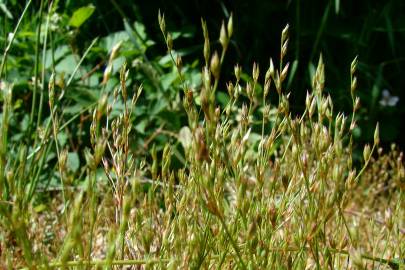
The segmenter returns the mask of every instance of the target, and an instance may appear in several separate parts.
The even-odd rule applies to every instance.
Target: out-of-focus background
[[[358,55],[358,94],[361,100],[361,106],[358,116],[358,126],[354,132],[357,143],[371,141],[376,123],[380,123],[382,145],[388,146],[394,141],[404,148],[405,140],[400,131],[404,129],[405,72],[405,53],[403,49],[405,40],[405,2],[401,0],[377,1],[362,0],[358,1],[313,1],[286,0],[264,1],[255,0],[215,1],[180,0],[133,1],[99,0],[97,1],[55,1],[59,18],[51,18],[56,24],[58,20],[70,20],[75,11],[84,6],[93,6],[95,11],[81,26],[57,30],[66,32],[65,41],[69,49],[79,54],[83,53],[94,37],[99,37],[103,40],[120,31],[133,31],[138,39],[141,30],[141,41],[153,41],[142,52],[146,59],[153,59],[166,53],[163,38],[159,28],[157,16],[159,8],[165,15],[168,30],[173,32],[175,49],[182,54],[184,62],[194,63],[194,68],[199,68],[202,61],[203,37],[201,27],[201,17],[207,21],[214,50],[218,39],[221,22],[232,14],[234,19],[234,33],[223,71],[221,90],[225,90],[225,82],[232,77],[234,63],[238,62],[246,73],[250,74],[254,60],[259,63],[262,71],[268,68],[270,57],[278,58],[281,31],[288,22],[291,30],[289,48],[287,56],[291,70],[286,89],[292,92],[293,112],[302,111],[307,88],[310,89],[310,76],[314,71],[321,52],[326,64],[326,89],[332,95],[336,109],[350,113],[351,107],[349,70],[351,61]],[[24,6],[24,1],[2,0],[1,41],[4,47],[6,37],[15,24]],[[114,43],[106,41],[103,49],[89,55],[86,65],[94,67],[99,64],[98,71],[102,72],[109,49]],[[29,20],[35,20],[41,1],[34,1],[35,8],[28,10],[31,14],[24,20],[28,38]],[[126,51],[128,57],[132,57],[131,50]],[[32,65],[26,73],[32,73]],[[12,75],[11,66],[8,75]],[[48,5],[44,5],[45,12]]]

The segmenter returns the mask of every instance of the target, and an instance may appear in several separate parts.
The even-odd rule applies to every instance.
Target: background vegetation
[[[403,103],[405,82],[401,72],[404,68],[405,56],[399,46],[405,42],[404,27],[405,23],[402,15],[405,11],[405,3],[399,0],[388,1],[358,1],[347,3],[339,1],[307,1],[303,3],[298,1],[160,1],[151,3],[142,1],[136,4],[111,1],[108,5],[103,1],[95,4],[99,10],[97,16],[93,17],[87,26],[91,29],[98,28],[98,32],[91,32],[93,37],[101,33],[105,34],[123,27],[121,20],[108,20],[109,17],[121,17],[142,22],[148,26],[146,30],[152,40],[161,40],[155,17],[157,7],[166,12],[168,19],[168,27],[184,34],[178,41],[179,48],[184,49],[191,59],[202,58],[197,46],[202,48],[200,31],[198,26],[201,17],[206,18],[209,26],[214,29],[225,17],[234,12],[236,31],[229,51],[230,59],[236,59],[245,68],[249,68],[254,60],[267,67],[270,56],[278,52],[279,31],[286,23],[290,23],[293,40],[290,45],[289,61],[296,64],[295,78],[288,87],[292,89],[306,89],[310,83],[310,78],[314,71],[318,54],[322,52],[325,59],[330,64],[327,68],[328,82],[327,89],[334,97],[339,108],[349,111],[350,99],[345,93],[349,83],[343,72],[355,56],[359,55],[359,93],[362,103],[362,111],[359,115],[360,119],[356,137],[363,142],[371,139],[376,121],[380,122],[382,129],[382,141],[388,144],[393,141],[405,144],[399,131],[405,128],[400,120],[404,116]],[[395,106],[382,106],[379,101],[383,98],[383,89],[388,90],[392,96],[400,97]],[[305,99],[305,90],[294,97],[298,104]],[[233,62],[224,62],[232,68]],[[294,109],[298,112],[303,107]],[[105,22],[100,25],[97,20]]]
[[[94,12],[82,26],[70,30],[65,27],[57,31],[65,31],[64,39],[74,53],[83,52],[94,38],[110,36],[119,31],[126,35],[134,23],[144,26],[143,41],[154,41],[154,45],[149,44],[144,50],[145,56],[153,58],[164,50],[161,34],[156,21],[157,10],[167,11],[168,28],[176,32],[176,46],[186,60],[202,60],[201,50],[203,45],[199,26],[201,18],[205,18],[213,33],[219,34],[217,27],[230,13],[234,13],[236,31],[233,37],[228,54],[247,70],[255,60],[262,66],[267,66],[270,56],[277,53],[279,40],[278,32],[286,23],[290,23],[292,40],[289,49],[288,60],[292,63],[293,71],[287,89],[305,89],[294,94],[292,108],[296,112],[302,111],[301,104],[305,97],[305,90],[310,84],[310,79],[314,72],[317,57],[321,51],[325,60],[329,64],[326,71],[328,82],[326,89],[334,98],[337,108],[344,111],[350,111],[350,97],[345,93],[350,83],[344,71],[355,56],[359,58],[359,95],[361,99],[358,126],[355,132],[356,142],[364,142],[371,140],[375,124],[380,122],[382,143],[387,146],[393,141],[403,147],[404,141],[399,131],[405,128],[402,119],[404,115],[403,103],[405,82],[401,72],[404,68],[405,56],[399,45],[404,42],[404,20],[405,4],[401,0],[379,1],[358,1],[344,4],[339,1],[311,1],[304,3],[297,1],[252,1],[190,1],[126,2],[111,0],[113,1],[93,1]],[[21,1],[8,1],[3,4],[9,12],[4,12],[2,34],[3,42],[15,24],[24,6]],[[87,5],[87,1],[66,1],[58,4],[58,16],[67,20],[77,8]],[[233,61],[225,59],[223,75],[225,79],[222,83],[222,88],[232,72]],[[101,70],[105,67],[105,60],[90,55],[86,61],[93,63]],[[25,17],[26,21],[38,20],[39,1],[29,12],[30,16]],[[384,90],[388,90],[389,96],[383,94]],[[32,27],[26,31],[33,33]],[[135,59],[136,54],[130,56]]]

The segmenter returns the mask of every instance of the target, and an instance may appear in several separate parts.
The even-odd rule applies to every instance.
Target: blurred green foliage
[[[226,89],[225,84],[232,75],[234,62],[238,60],[244,71],[249,74],[254,59],[259,59],[258,63],[263,69],[268,66],[270,56],[278,54],[280,44],[279,31],[288,22],[291,27],[291,42],[288,56],[291,70],[286,89],[292,92],[292,111],[298,113],[304,109],[297,104],[302,104],[315,69],[316,60],[321,52],[328,65],[326,72],[327,81],[326,90],[332,95],[337,110],[351,111],[349,66],[354,57],[358,55],[359,95],[361,99],[361,108],[357,116],[359,125],[354,132],[358,143],[371,140],[376,122],[380,122],[382,143],[398,142],[403,147],[405,142],[399,131],[404,128],[404,93],[405,79],[401,72],[405,69],[405,54],[399,45],[404,43],[405,29],[405,5],[402,0],[379,1],[353,1],[349,2],[331,1],[198,1],[117,1],[54,1],[51,9],[48,1],[34,1],[23,20],[8,57],[3,80],[14,84],[14,114],[10,123],[14,142],[23,141],[28,144],[37,138],[49,117],[47,86],[53,70],[56,74],[56,88],[65,127],[58,136],[61,147],[69,145],[69,161],[73,170],[79,170],[84,160],[77,151],[89,145],[89,130],[92,109],[96,106],[102,90],[112,94],[119,83],[119,68],[124,62],[128,63],[130,74],[127,83],[134,86],[143,84],[144,90],[134,114],[135,129],[132,134],[136,140],[132,147],[140,153],[146,153],[150,144],[156,144],[158,150],[178,132],[187,120],[181,103],[180,78],[166,50],[157,20],[158,9],[165,11],[168,30],[172,32],[175,45],[174,53],[182,56],[186,76],[191,88],[198,88],[200,83],[199,67],[203,60],[202,52],[203,44],[202,30],[198,27],[203,16],[207,21],[214,50],[220,48],[218,27],[223,19],[233,13],[236,32],[232,39],[224,64],[218,100],[227,96],[220,93]],[[0,42],[4,48],[25,5],[21,0],[1,0],[0,5]],[[124,104],[116,104],[113,114],[118,115]],[[105,70],[111,68],[110,78],[104,84]],[[55,162],[57,155],[49,155],[48,160]],[[38,97],[33,101],[34,89],[38,90]],[[118,49],[115,55],[111,57],[114,46]],[[70,77],[72,84],[65,88]],[[30,112],[31,103],[36,109]],[[38,81],[32,78],[38,73]],[[244,80],[251,79],[245,74]],[[93,47],[88,47],[96,39]]]
[[[151,4],[139,3],[141,14],[151,14],[154,5],[164,8],[170,21],[177,22],[176,27],[192,22],[195,24],[199,17],[207,18],[209,25],[218,25],[224,16],[234,13],[236,33],[234,37],[229,59],[238,59],[244,68],[250,70],[254,59],[259,59],[260,67],[267,67],[270,56],[278,54],[280,44],[278,32],[288,22],[291,27],[290,61],[292,65],[292,77],[296,77],[288,86],[292,93],[292,97],[296,104],[302,104],[306,91],[311,85],[310,78],[314,72],[318,55],[322,53],[328,67],[326,71],[327,81],[326,89],[334,98],[337,110],[350,111],[350,97],[347,93],[350,83],[348,67],[353,58],[358,54],[359,64],[359,93],[361,100],[361,110],[359,116],[359,126],[356,131],[358,143],[371,140],[376,122],[380,122],[382,142],[386,144],[397,141],[403,148],[405,141],[400,131],[405,129],[404,115],[405,81],[403,70],[405,70],[405,54],[401,47],[405,40],[405,2],[400,0],[378,1],[301,1],[297,0],[283,1],[236,1],[161,1]],[[388,90],[391,96],[400,98],[397,103],[388,104],[379,101],[384,99],[383,93],[384,89]],[[296,106],[295,111],[303,110]],[[148,20],[153,20],[149,16],[145,15]],[[230,74],[233,68],[228,67]],[[200,39],[198,33],[196,38]]]
[[[376,122],[380,122],[383,143],[397,142],[404,146],[405,140],[399,131],[405,128],[403,119],[405,111],[403,106],[405,82],[403,74],[405,67],[405,54],[401,48],[405,41],[405,2],[400,0],[378,1],[317,1],[313,0],[305,1],[294,0],[284,1],[279,0],[269,1],[256,0],[250,1],[189,1],[185,0],[173,1],[138,1],[134,2],[112,1],[106,4],[99,0],[100,13],[106,23],[105,28],[100,27],[101,33],[109,28],[120,27],[119,21],[114,21],[107,19],[113,14],[144,22],[152,38],[159,39],[160,34],[156,21],[156,13],[159,8],[165,12],[170,29],[179,29],[189,38],[179,40],[177,47],[188,48],[191,53],[195,46],[202,46],[202,33],[193,26],[198,25],[201,17],[205,18],[210,29],[216,30],[216,26],[232,12],[234,14],[236,31],[229,53],[229,59],[237,59],[245,70],[250,70],[254,60],[258,61],[261,67],[267,67],[270,56],[277,55],[280,45],[278,31],[288,22],[291,26],[290,61],[293,67],[292,77],[297,77],[288,85],[296,104],[301,104],[310,85],[310,78],[314,71],[317,57],[321,52],[328,65],[326,73],[328,83],[326,87],[336,101],[337,109],[350,112],[350,97],[346,94],[349,87],[349,72],[348,67],[353,58],[358,54],[359,62],[359,93],[362,105],[359,117],[359,126],[356,131],[358,142],[363,142],[371,139]],[[391,96],[400,98],[397,103],[388,105],[382,101],[384,88],[388,90]],[[232,74],[232,61],[225,61],[224,73]],[[203,58],[197,49],[190,59]],[[302,111],[301,107],[294,107],[295,111]],[[217,32],[212,32],[214,37],[218,36]],[[223,79],[223,87],[227,80]]]

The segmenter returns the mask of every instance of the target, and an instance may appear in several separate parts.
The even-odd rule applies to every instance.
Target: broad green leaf
[[[102,48],[108,52],[112,51],[111,50],[114,46],[115,45],[120,42],[124,42],[128,40],[129,38],[128,33],[125,31],[120,31],[108,35],[101,40],[100,45]]]
[[[136,123],[135,129],[141,134],[145,134],[145,129],[148,124],[148,123],[147,119],[145,119],[141,121],[137,124]]]
[[[52,66],[52,58],[54,58],[55,62],[59,62],[61,59],[69,54],[71,54],[71,51],[69,47],[70,46],[64,45],[57,47],[52,53],[52,49],[47,50],[46,52],[45,63],[45,67],[46,69],[50,69]]]
[[[90,4],[90,5],[82,7],[76,10],[71,17],[69,21],[69,25],[77,28],[81,26],[93,13],[95,10],[95,9],[94,5]]]
[[[217,99],[220,104],[224,107],[228,104],[229,100],[229,96],[223,92],[217,92]]]
[[[79,157],[77,152],[70,152],[68,153],[67,164],[68,168],[73,172],[77,171],[79,169],[80,165]]]
[[[64,132],[60,132],[59,134],[58,132],[57,138],[60,145],[63,146],[65,145],[68,139],[67,134]]]
[[[173,71],[173,72],[162,75],[160,79],[163,90],[168,90],[169,88],[177,78],[178,76],[177,72],[175,71]]]
[[[146,40],[147,38],[146,32],[145,30],[145,26],[141,23],[136,21],[135,23],[134,21],[134,28],[136,32],[142,40]]]
[[[75,59],[74,55],[70,54],[71,55],[68,55],[64,58],[56,65],[55,70],[58,74],[64,73],[69,75],[72,74],[74,70],[77,63],[76,59]]]

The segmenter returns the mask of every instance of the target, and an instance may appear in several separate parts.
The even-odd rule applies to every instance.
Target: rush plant
[[[0,167],[0,267],[34,269],[81,269],[132,266],[144,269],[234,268],[249,269],[400,269],[404,268],[404,184],[405,172],[402,153],[394,148],[387,155],[379,146],[379,128],[375,129],[374,141],[364,147],[362,165],[353,164],[353,149],[356,145],[351,134],[356,125],[356,113],[361,105],[356,95],[357,81],[356,77],[357,59],[353,60],[348,75],[352,85],[348,91],[353,103],[353,112],[349,115],[334,111],[332,98],[324,93],[325,81],[324,63],[321,55],[305,103],[305,111],[300,116],[290,113],[290,99],[295,92],[285,88],[289,67],[287,52],[290,38],[288,25],[282,30],[280,42],[280,57],[271,59],[264,73],[255,62],[250,73],[235,65],[234,80],[221,85],[221,69],[234,31],[232,14],[221,26],[218,47],[212,44],[207,24],[202,20],[204,43],[200,82],[197,86],[187,80],[189,69],[185,69],[181,55],[176,51],[172,34],[167,30],[164,14],[159,13],[158,20],[169,56],[181,82],[178,94],[187,120],[182,128],[169,134],[173,139],[159,148],[152,138],[148,155],[134,148],[137,103],[144,93],[142,84],[131,79],[131,70],[125,63],[120,70],[119,83],[111,93],[101,86],[98,103],[91,106],[90,147],[81,151],[86,163],[77,182],[67,165],[69,146],[61,147],[57,134],[67,126],[59,122],[64,112],[60,104],[64,93],[55,91],[55,70],[48,83],[49,119],[29,144],[9,144],[9,122],[13,115],[13,85],[2,81]],[[54,166],[62,188],[55,191],[47,190],[39,192],[38,177],[43,173],[50,150],[55,149],[57,162]],[[53,198],[37,204],[43,192],[53,192]],[[107,67],[103,86],[110,79]],[[226,96],[226,104],[218,102],[220,96]],[[279,101],[274,104],[270,103],[270,97]]]

